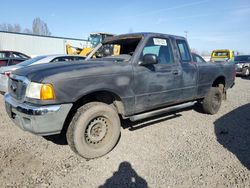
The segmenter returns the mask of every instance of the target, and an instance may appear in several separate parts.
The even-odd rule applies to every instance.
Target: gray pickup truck
[[[67,141],[72,150],[83,157],[88,159],[102,156],[111,151],[118,141],[120,136],[121,118],[128,118],[133,121],[168,112],[182,106],[191,101],[199,101],[205,113],[212,114],[217,113],[226,94],[227,89],[233,86],[235,77],[235,65],[230,63],[220,64],[201,62],[195,62],[192,58],[188,44],[184,37],[153,33],[136,33],[107,38],[92,51],[83,63],[67,63],[63,62],[32,66],[15,71],[9,78],[9,91],[5,96],[6,109],[11,119],[20,127],[25,130],[38,135],[54,135],[66,130]],[[111,55],[115,45],[119,55]]]

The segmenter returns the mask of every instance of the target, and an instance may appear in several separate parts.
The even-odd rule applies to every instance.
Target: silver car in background
[[[38,56],[28,60],[24,61],[23,62],[16,65],[10,66],[0,67],[0,93],[6,93],[8,90],[8,78],[11,73],[12,72],[20,68],[22,68],[28,66],[40,64],[55,62],[66,61],[77,61],[84,60],[85,58],[84,56],[68,55],[41,55],[43,56]]]
[[[236,67],[236,75],[243,76],[249,76],[250,74],[250,55],[238,55],[240,56],[236,56],[234,59],[234,60]]]

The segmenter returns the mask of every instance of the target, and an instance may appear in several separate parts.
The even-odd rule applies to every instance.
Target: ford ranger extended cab
[[[193,61],[187,41],[182,37],[170,35],[153,33],[136,33],[107,38],[95,48],[82,63],[70,63],[61,62],[53,64],[36,65],[20,69],[10,75],[9,84],[9,91],[5,96],[6,109],[11,119],[21,128],[32,133],[43,136],[48,135],[58,134],[65,130],[68,143],[72,150],[81,156],[89,159],[102,156],[111,151],[118,141],[120,136],[120,118],[129,118],[133,121],[168,112],[168,111],[191,101],[199,101],[205,113],[212,114],[217,113],[226,94],[227,89],[233,86],[235,77],[235,65],[230,63],[226,64],[218,64]],[[112,56],[112,47],[119,44],[120,50],[120,55]]]

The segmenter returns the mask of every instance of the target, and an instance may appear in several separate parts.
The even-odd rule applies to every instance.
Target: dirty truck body
[[[91,58],[101,45],[96,47],[83,63],[67,63],[61,62],[53,64],[37,65],[17,70],[9,78],[9,93],[5,95],[6,109],[11,119],[21,128],[38,135],[51,135],[60,133],[65,129],[70,147],[77,153],[86,158],[93,158],[101,156],[110,151],[118,141],[120,133],[120,117],[135,120],[140,119],[164,112],[164,109],[192,101],[198,101],[202,103],[206,113],[214,114],[218,111],[221,101],[227,90],[234,84],[235,68],[233,64],[222,64],[204,63],[198,64],[193,62],[187,42],[184,37],[153,33],[139,33],[111,37],[105,40],[102,45],[121,45],[121,54],[117,56],[108,56],[97,59]],[[52,87],[53,97],[47,101],[39,98],[40,89],[32,88],[32,83],[48,84]],[[34,97],[30,97],[30,91],[38,94]]]

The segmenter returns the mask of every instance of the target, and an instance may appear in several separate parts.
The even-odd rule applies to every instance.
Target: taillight
[[[4,76],[5,75],[9,77],[11,73],[12,72],[4,72]]]

